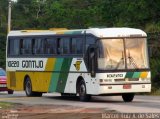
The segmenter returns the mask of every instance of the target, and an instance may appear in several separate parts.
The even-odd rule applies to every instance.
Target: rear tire
[[[78,85],[78,89],[79,97],[80,101],[85,102],[86,102],[90,101],[91,97],[91,95],[87,94],[86,93],[86,86],[84,80],[81,80]]]
[[[25,82],[25,90],[26,96],[30,97],[33,96],[34,96],[32,89],[32,85],[31,81],[29,77],[28,76]]]
[[[29,77],[28,76],[25,82],[25,92],[28,97],[41,97],[43,93],[41,92],[33,92],[32,89],[32,85],[31,81]]]
[[[125,93],[123,94],[122,95],[123,101],[126,102],[132,102],[135,94],[133,93]]]

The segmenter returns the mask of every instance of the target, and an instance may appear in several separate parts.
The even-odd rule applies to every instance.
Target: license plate
[[[123,89],[131,89],[131,85],[129,84],[125,84],[127,85],[123,85]]]
[[[0,84],[0,87],[7,87],[7,85],[5,84]]]

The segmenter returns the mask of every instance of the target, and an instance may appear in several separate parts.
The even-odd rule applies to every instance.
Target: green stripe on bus
[[[62,65],[62,70],[61,68],[62,73],[60,74],[57,86],[56,91],[57,92],[62,92],[63,93],[65,88],[68,77],[69,71],[71,64],[72,58],[65,58]]]
[[[132,78],[132,77],[134,73],[135,72],[127,72],[126,76],[124,77],[127,78]]]
[[[132,78],[139,78],[141,73],[142,72],[134,72],[134,74]]]
[[[60,72],[54,72],[56,73],[52,73],[52,77],[50,82],[49,91],[49,92],[53,92],[57,90],[56,89],[58,81],[60,74]],[[54,69],[53,67],[53,71],[61,71],[62,65],[64,59],[62,58],[57,58],[55,64]]]

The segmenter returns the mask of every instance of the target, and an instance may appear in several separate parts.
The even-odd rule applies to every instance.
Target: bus
[[[18,30],[9,32],[7,40],[6,51],[7,84],[8,88],[17,91],[25,90],[26,96],[42,96],[43,93],[59,92],[62,96],[71,95],[75,95],[79,96],[80,101],[89,101],[92,96],[97,96],[118,95],[122,96],[123,101],[128,102],[132,101],[136,93],[145,92],[151,92],[151,74],[149,64],[147,45],[147,35],[143,30],[132,28],[90,28],[86,29],[77,29],[73,30],[63,29],[53,29],[41,31],[42,30]]]

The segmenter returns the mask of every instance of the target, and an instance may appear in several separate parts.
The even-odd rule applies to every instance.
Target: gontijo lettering
[[[37,61],[33,60],[22,60],[22,68],[43,68],[43,61],[41,60]]]

